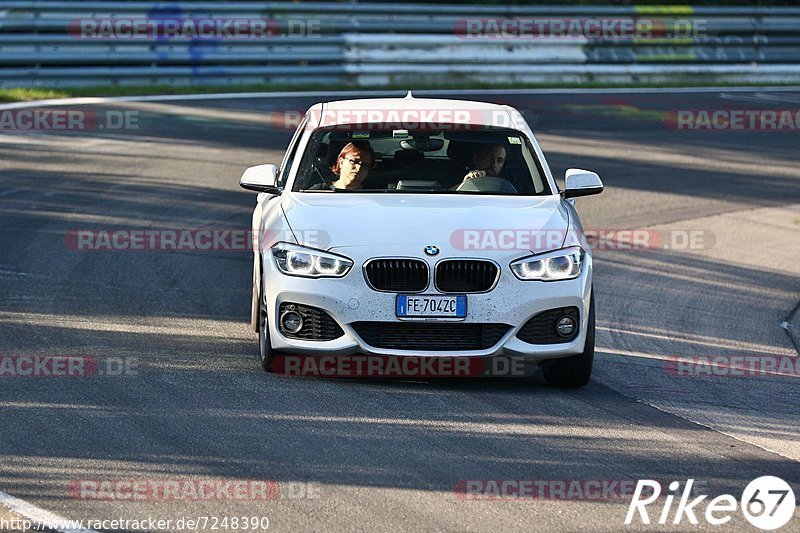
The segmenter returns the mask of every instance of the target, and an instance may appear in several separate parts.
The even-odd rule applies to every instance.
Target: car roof
[[[334,101],[316,104],[308,110],[314,116],[320,116],[318,127],[326,127],[342,124],[374,122],[376,117],[378,123],[384,122],[393,123],[397,120],[414,123],[415,112],[424,120],[432,120],[443,123],[483,125],[487,126],[516,128],[514,118],[520,117],[519,112],[508,106],[491,103],[462,100],[407,97],[403,98],[387,98],[361,99]]]

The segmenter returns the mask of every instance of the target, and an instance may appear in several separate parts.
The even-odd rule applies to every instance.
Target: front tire
[[[595,345],[595,322],[594,299],[592,290],[590,302],[586,339],[584,350],[581,354],[554,360],[549,366],[543,366],[543,372],[545,380],[550,386],[566,388],[579,388],[587,385],[590,380],[593,364]]]
[[[259,315],[258,319],[259,333],[259,355],[261,367],[265,372],[272,372],[271,366],[274,354],[271,344],[269,333],[268,315],[266,305],[264,301],[263,280],[262,278],[261,291],[258,296],[259,300]]]

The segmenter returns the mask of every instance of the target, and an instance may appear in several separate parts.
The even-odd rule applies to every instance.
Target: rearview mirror
[[[563,199],[592,195],[601,193],[604,189],[601,179],[596,173],[587,170],[572,168],[566,171],[565,176],[565,189],[561,192]]]
[[[444,140],[436,138],[424,137],[416,137],[407,140],[403,140],[399,143],[404,150],[415,150],[425,152],[434,152],[440,150],[444,147]]]
[[[281,194],[281,190],[277,185],[277,167],[273,164],[264,164],[247,168],[240,179],[240,186],[245,189],[273,194]]]

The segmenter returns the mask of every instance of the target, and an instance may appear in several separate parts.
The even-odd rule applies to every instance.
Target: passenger
[[[354,143],[350,142],[343,147],[331,169],[337,179],[330,184],[324,183],[318,183],[307,190],[331,190],[336,189],[355,190],[360,189],[374,163],[374,151],[368,143],[360,142]]]

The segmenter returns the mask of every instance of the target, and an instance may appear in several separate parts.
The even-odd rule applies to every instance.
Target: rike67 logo
[[[739,505],[743,515],[751,525],[761,530],[773,530],[783,527],[792,519],[796,505],[795,495],[790,485],[780,478],[772,476],[762,476],[750,482],[742,493],[740,500],[729,494],[725,494],[715,497],[706,504],[705,511],[701,516],[712,526],[720,526],[730,522]],[[678,500],[672,520],[673,525],[681,524],[684,518],[693,525],[698,525],[697,508],[709,496],[701,495],[692,499],[694,479],[688,479],[681,492],[680,482],[674,481],[667,486],[671,493],[666,495],[663,507],[655,520],[658,525],[666,525],[672,513],[673,503]],[[653,480],[639,480],[630,503],[625,520],[625,525],[631,525],[637,515],[642,524],[651,525],[651,518],[647,507],[657,501],[662,494],[661,484]]]

